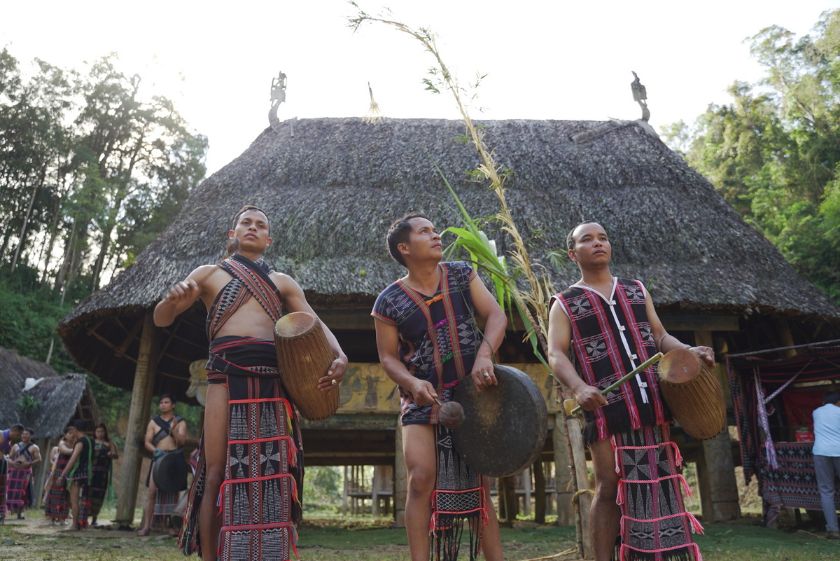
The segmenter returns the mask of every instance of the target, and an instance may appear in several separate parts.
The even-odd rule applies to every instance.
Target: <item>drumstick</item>
[[[658,352],[634,369],[623,376],[617,381],[600,391],[601,395],[605,395],[618,387],[640,372],[646,369],[661,360],[664,356],[662,352]],[[576,399],[567,399],[562,403],[567,416],[573,416],[581,412],[581,406],[577,404]]]
[[[436,396],[434,400],[439,407],[439,421],[445,426],[450,429],[458,428],[463,422],[465,418],[464,410],[462,405],[455,401],[450,401],[442,403]]]

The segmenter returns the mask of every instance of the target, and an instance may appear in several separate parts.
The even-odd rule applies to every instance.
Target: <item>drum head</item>
[[[296,337],[305,333],[313,328],[317,320],[313,315],[307,312],[300,311],[286,314],[277,321],[275,327],[275,333],[278,337],[285,338],[289,338]]]
[[[187,471],[188,467],[182,450],[175,450],[166,453],[154,462],[153,478],[156,485],[161,491],[168,492],[184,491],[187,487]]]
[[[659,363],[659,377],[672,384],[681,384],[691,381],[699,375],[701,370],[701,364],[699,359],[695,353],[687,349],[680,348],[672,350],[665,354]]]
[[[461,426],[453,431],[453,445],[470,466],[482,474],[494,477],[502,477],[514,474],[531,465],[543,450],[547,433],[547,409],[543,397],[529,376],[517,369],[506,365],[497,365],[493,368],[499,384],[477,392],[469,375],[454,390],[454,399],[464,407],[465,419]]]

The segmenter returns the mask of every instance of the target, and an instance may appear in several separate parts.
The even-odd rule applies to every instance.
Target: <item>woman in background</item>
[[[109,437],[107,429],[103,422],[96,426],[94,434],[93,471],[90,493],[91,503],[92,526],[97,527],[97,518],[103,504],[111,478],[112,462],[118,456],[116,447]]]

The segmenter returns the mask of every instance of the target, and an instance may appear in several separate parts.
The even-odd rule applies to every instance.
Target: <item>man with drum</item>
[[[288,560],[295,546],[296,526],[301,517],[303,462],[299,424],[294,409],[282,388],[274,343],[274,325],[284,312],[305,311],[314,315],[299,285],[289,276],[272,270],[262,257],[271,242],[268,217],[262,210],[249,204],[236,213],[227,234],[229,257],[217,264],[200,266],[173,287],[153,311],[156,326],[167,326],[200,299],[208,311],[207,328],[211,348],[207,365],[208,383],[200,458],[188,499],[179,545],[186,554],[197,552],[206,560],[225,559]],[[331,331],[323,329],[336,358],[318,384],[325,391],[342,381],[348,360]]]
[[[669,414],[661,398],[655,366],[650,368],[603,396],[600,391],[659,351],[689,348],[707,365],[714,365],[713,351],[707,347],[689,347],[668,333],[657,316],[651,297],[641,282],[613,277],[610,270],[611,246],[606,231],[598,223],[588,222],[577,225],[567,236],[568,257],[580,268],[581,280],[554,296],[549,319],[549,361],[553,371],[585,411],[585,439],[590,449],[596,480],[596,491],[589,516],[596,561],[612,560],[616,537],[621,529],[622,556],[652,558],[658,554],[663,559],[684,559],[690,554],[699,559],[699,550],[691,537],[692,531],[702,531],[702,527],[684,508],[680,486],[685,483],[677,469],[681,458],[669,435]],[[572,350],[575,364],[568,359]]]
[[[154,475],[156,463],[163,461],[170,455],[179,453],[184,472],[183,480],[186,481],[186,462],[184,458],[182,449],[187,439],[187,429],[186,422],[181,417],[174,415],[175,399],[169,394],[165,393],[160,396],[159,405],[160,414],[149,421],[144,440],[144,447],[152,456],[146,482],[147,486],[146,503],[141,527],[137,532],[139,536],[149,536],[154,517],[166,517],[171,516],[178,501],[178,492],[167,492],[159,489]]]
[[[379,358],[386,373],[401,389],[401,419],[408,486],[405,520],[412,561],[425,561],[430,555],[430,526],[434,542],[431,550],[437,559],[456,560],[462,528],[468,523],[471,536],[470,560],[474,559],[481,547],[487,560],[499,561],[503,558],[497,519],[489,494],[489,481],[466,465],[452,447],[450,433],[439,421],[440,404],[450,400],[455,386],[466,376],[470,376],[477,389],[496,384],[492,358],[503,339],[507,321],[496,301],[470,266],[463,262],[442,262],[441,238],[432,223],[422,214],[409,214],[393,223],[387,235],[388,250],[392,257],[409,271],[407,275],[388,286],[378,297],[373,309]],[[476,321],[476,316],[485,322],[483,335]]]

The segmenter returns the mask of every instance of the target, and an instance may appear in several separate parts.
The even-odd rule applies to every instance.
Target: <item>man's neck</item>
[[[421,291],[435,290],[439,284],[440,278],[439,261],[428,261],[419,263],[411,263],[406,278],[406,282],[412,287],[421,289]]]
[[[252,252],[241,250],[237,250],[236,253],[244,257],[253,262],[257,261],[264,256],[262,253]]]
[[[163,419],[168,421],[169,420],[175,416],[173,411],[169,411],[171,412],[164,413],[160,413],[159,417],[160,416]]]
[[[613,281],[613,277],[609,267],[605,266],[591,269],[585,269],[581,268],[582,282],[591,286],[596,286],[611,285]]]

